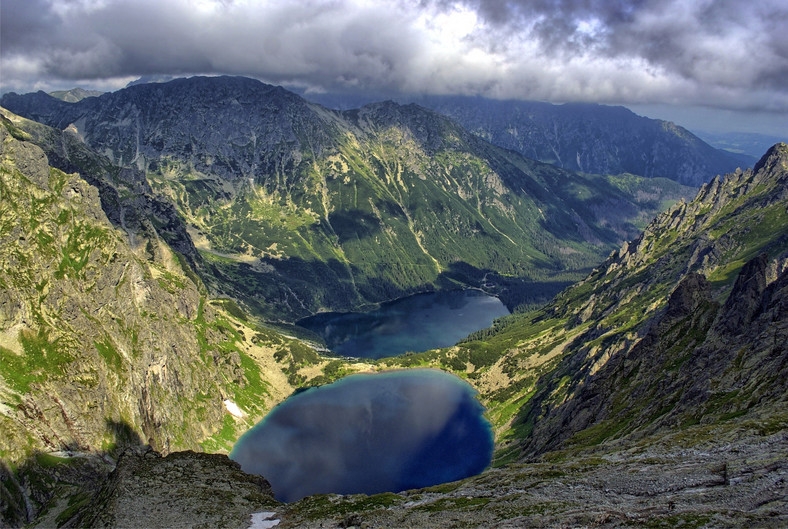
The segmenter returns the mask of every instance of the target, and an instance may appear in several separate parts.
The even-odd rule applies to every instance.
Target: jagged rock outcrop
[[[693,202],[678,205],[657,218],[635,241],[622,247],[581,284],[564,292],[543,313],[566,326],[552,328],[547,335],[564,341],[564,352],[556,366],[531,383],[534,393],[514,422],[528,427],[528,434],[522,442],[522,453],[530,457],[569,443],[584,444],[653,434],[663,429],[712,420],[728,414],[749,413],[750,395],[757,394],[762,413],[773,413],[771,403],[783,404],[786,387],[766,381],[784,369],[779,364],[786,354],[779,321],[783,318],[780,307],[788,255],[788,211],[784,192],[788,177],[788,146],[780,143],[768,151],[753,170],[739,171],[705,185]],[[745,393],[730,380],[760,380]],[[528,356],[526,343],[509,354]],[[749,355],[756,364],[742,363]]]
[[[101,488],[72,519],[66,521],[62,527],[110,528],[123,527],[172,528],[246,528],[251,526],[252,513],[263,512],[278,504],[272,494],[271,486],[264,478],[244,473],[237,464],[225,455],[198,453],[189,451],[172,453],[164,457],[154,451],[140,452],[129,450],[121,455],[115,468]]]
[[[674,290],[664,312],[651,326],[644,338],[631,348],[615,354],[600,370],[586,380],[564,405],[546,409],[534,420],[534,430],[524,443],[524,453],[533,454],[559,448],[575,435],[593,437],[592,442],[626,438],[630,444],[643,437],[676,430],[690,424],[710,424],[748,414],[768,416],[788,407],[788,304],[788,271],[783,271],[778,278],[767,286],[765,253],[744,265],[725,305],[712,301],[710,283],[700,274],[689,274]],[[538,395],[534,401],[534,409],[540,409]]]

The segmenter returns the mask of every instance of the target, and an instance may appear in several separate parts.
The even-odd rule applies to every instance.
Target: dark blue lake
[[[409,351],[418,352],[452,345],[472,332],[489,327],[496,318],[509,314],[508,310],[499,299],[476,290],[466,290],[418,294],[383,304],[378,310],[361,313],[323,313],[299,321],[298,325],[309,329],[321,335],[332,352],[343,356],[367,358],[380,358],[399,355]]]
[[[418,369],[346,377],[332,384],[314,388],[295,394],[278,406],[262,421],[239,439],[230,455],[246,472],[262,475],[270,481],[277,499],[288,503],[316,493],[336,493],[340,494],[394,492],[452,481],[480,473],[490,464],[493,448],[493,438],[490,425],[483,415],[484,409],[474,397],[476,391],[459,378],[437,370]]]

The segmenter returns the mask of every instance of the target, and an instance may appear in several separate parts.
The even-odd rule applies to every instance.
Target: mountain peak
[[[771,170],[777,168],[788,168],[788,144],[781,142],[772,146],[761,158],[754,167],[754,173],[757,173],[764,169]]]

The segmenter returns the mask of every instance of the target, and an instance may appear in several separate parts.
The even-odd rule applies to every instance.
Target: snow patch
[[[234,416],[239,418],[243,418],[246,414],[241,410],[237,404],[230,400],[226,398],[223,402],[227,411]]]
[[[258,513],[252,513],[251,518],[251,526],[247,529],[270,529],[276,526],[280,523],[280,519],[271,519],[277,514],[274,512],[262,512]]]

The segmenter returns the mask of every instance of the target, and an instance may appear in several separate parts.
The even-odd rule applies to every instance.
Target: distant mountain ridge
[[[144,170],[153,188],[175,204],[206,261],[205,280],[219,289],[238,296],[269,315],[299,317],[323,310],[345,310],[423,290],[481,285],[485,278],[511,307],[543,288],[522,286],[526,282],[555,282],[548,290],[559,288],[639,229],[638,224],[687,191],[664,181],[577,175],[491,145],[442,115],[418,106],[383,102],[344,112],[331,111],[282,88],[241,77],[193,78],[154,84],[143,84],[68,105],[44,94],[6,95],[2,101],[13,111],[61,130],[68,128],[116,164]]]
[[[669,122],[639,116],[624,107],[584,103],[555,104],[531,101],[498,100],[466,96],[413,96],[394,98],[403,103],[413,102],[448,116],[473,133],[496,145],[513,150],[529,158],[556,165],[562,168],[590,173],[608,174],[631,173],[646,177],[663,177],[697,187],[719,174],[750,166],[758,159],[713,148],[688,130]],[[365,103],[367,99],[335,94],[304,93],[304,97],[333,108],[347,108]]]
[[[593,173],[614,174],[626,172],[646,177],[666,177],[687,185],[700,186],[717,175],[730,172],[750,161],[711,147],[687,130],[670,122],[638,116],[624,107],[582,103],[555,105],[549,103],[487,100],[461,97],[429,97],[421,100],[421,104],[452,117],[469,130],[497,145],[515,150],[527,157],[554,164],[567,169]]]
[[[66,102],[73,103],[80,101],[88,97],[96,97],[101,95],[105,92],[94,90],[88,90],[77,87],[77,88],[66,90],[50,92],[49,95]]]

